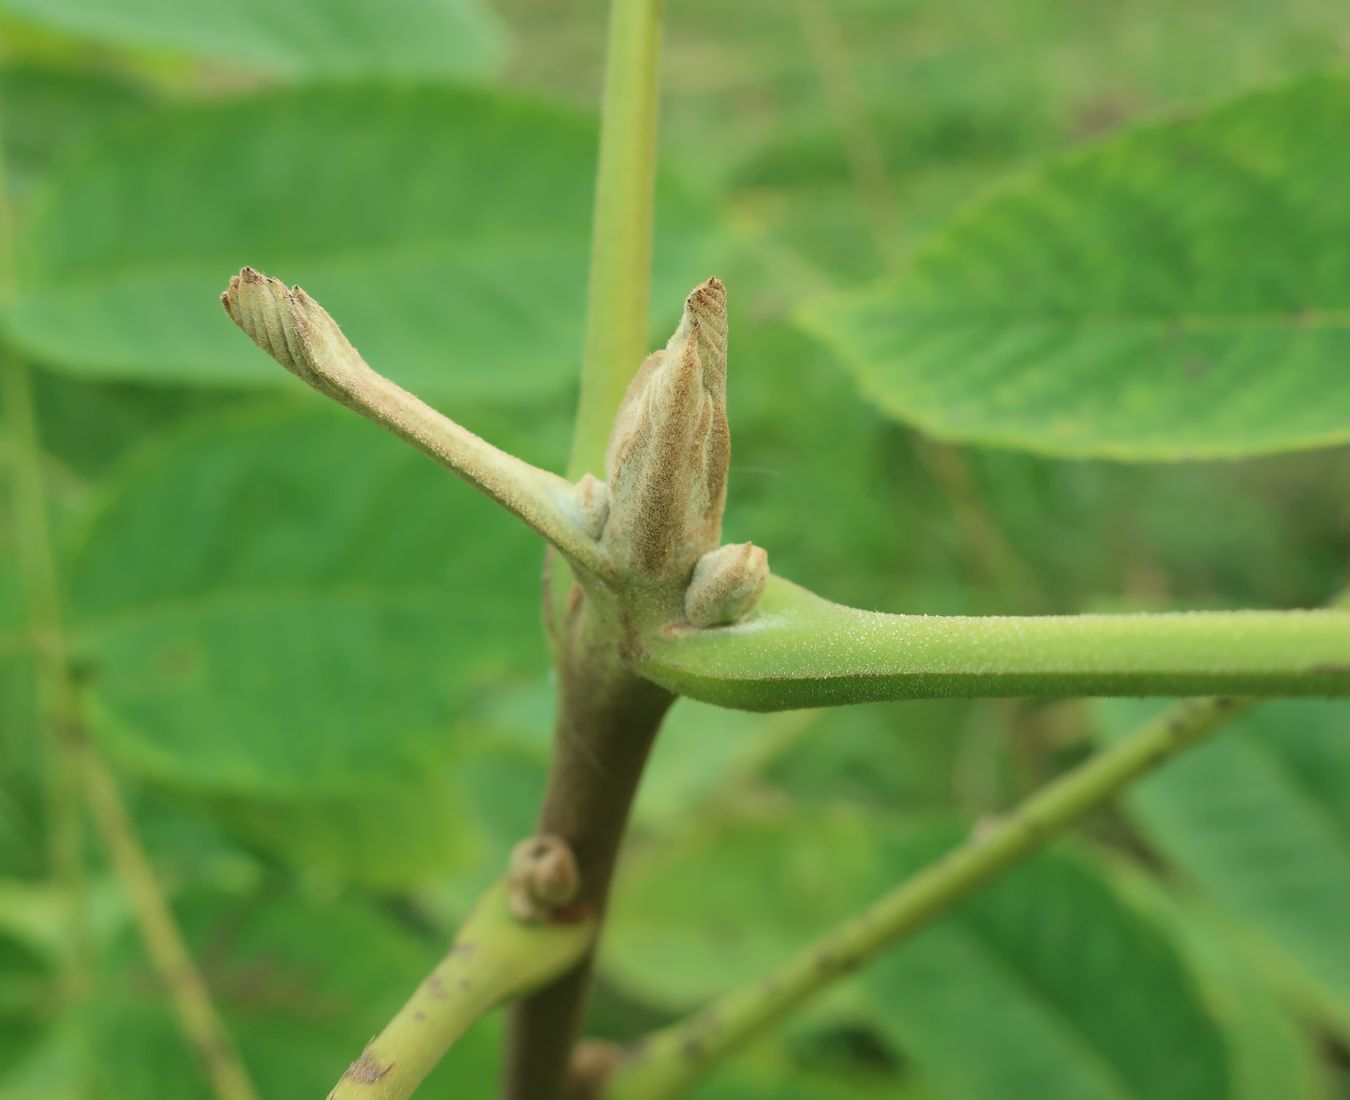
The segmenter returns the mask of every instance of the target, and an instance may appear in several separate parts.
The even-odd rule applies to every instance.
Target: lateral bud
[[[685,616],[694,627],[704,628],[729,624],[738,621],[751,611],[762,595],[769,575],[766,550],[748,542],[740,544],[728,544],[703,555],[697,563],[685,597]]]
[[[731,443],[726,418],[727,321],[725,287],[714,277],[694,289],[686,299],[682,320],[664,350],[647,357],[631,382],[614,423],[606,458],[606,476],[610,491],[610,511],[602,542],[614,562],[635,579],[658,582],[684,582],[700,557],[719,543]]]
[[[580,888],[580,874],[574,855],[565,841],[556,835],[542,834],[522,840],[512,851],[507,878],[509,905],[514,916],[523,922],[535,924],[548,923],[575,900]]]
[[[607,485],[588,473],[579,480],[575,487],[575,500],[578,523],[590,538],[598,541],[601,537],[608,519],[610,508],[610,493]]]

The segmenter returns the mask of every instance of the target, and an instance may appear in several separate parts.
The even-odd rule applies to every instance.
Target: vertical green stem
[[[574,479],[589,471],[600,478],[609,430],[628,383],[648,350],[659,79],[659,63],[663,0],[612,0],[595,199],[580,399],[569,472]]]
[[[139,841],[115,781],[78,729],[70,731],[68,749],[72,767],[77,770],[92,816],[131,903],[148,952],[178,1018],[180,1028],[196,1054],[217,1100],[259,1100],[237,1051],[210,998],[207,986],[191,955],[150,862]]]
[[[70,953],[66,981],[68,994],[73,1000],[82,997],[89,981],[91,952],[85,918],[85,880],[81,842],[82,825],[78,791],[74,776],[64,759],[59,733],[70,717],[71,700],[58,585],[51,542],[32,380],[26,364],[0,340],[0,397],[3,401],[4,425],[9,438],[10,491],[18,568],[25,597],[25,614],[33,642],[39,704],[46,719],[44,747],[50,867],[66,901]],[[11,304],[16,288],[12,212],[3,147],[0,143],[0,314]]]
[[[25,364],[0,344],[0,376],[10,457],[10,489],[18,565],[25,595],[25,611],[33,645],[40,711],[44,718],[43,756],[46,785],[46,815],[51,873],[62,889],[70,947],[66,994],[77,1001],[87,989],[91,967],[89,935],[85,919],[85,880],[79,793],[63,749],[60,731],[72,724],[72,703],[62,619],[50,537],[30,375]]]
[[[26,613],[35,642],[39,693],[45,720],[53,869],[69,901],[72,966],[68,981],[73,997],[82,997],[92,976],[92,953],[86,922],[82,836],[81,788],[135,911],[142,936],[167,985],[182,1030],[202,1058],[217,1100],[258,1100],[242,1064],[207,995],[205,985],[190,956],[114,782],[84,738],[77,694],[64,632],[60,587],[48,513],[48,500],[31,374],[26,363],[0,338],[0,389],[3,393],[5,426],[10,437],[11,477],[18,563],[26,596]],[[3,151],[0,145],[0,314],[13,299],[17,284],[13,251],[13,223]]]

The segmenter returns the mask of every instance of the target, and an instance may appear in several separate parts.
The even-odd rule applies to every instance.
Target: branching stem
[[[200,1061],[217,1100],[259,1100],[238,1051],[211,1000],[205,980],[193,960],[151,864],[140,843],[114,779],[78,727],[63,732],[73,764],[78,770],[88,807],[131,904],[142,937],[157,974],[176,1013],[182,1031]]]
[[[80,997],[91,978],[91,951],[86,923],[80,792],[84,792],[95,825],[106,846],[134,908],[142,936],[166,986],[183,1033],[200,1056],[216,1100],[258,1100],[239,1056],[213,1007],[112,778],[85,739],[66,642],[56,564],[48,516],[48,500],[31,375],[26,362],[0,344],[0,376],[10,448],[19,565],[27,598],[27,617],[34,636],[40,697],[46,722],[54,868],[70,905],[72,973],[69,980],[73,996]],[[7,305],[15,290],[10,209],[3,156],[0,148],[0,309]]]
[[[607,1100],[671,1100],[680,1096],[721,1061],[781,1019],[815,993],[915,933],[964,898],[1041,847],[1087,811],[1213,731],[1252,702],[1207,697],[1179,704],[1044,788],[998,824],[979,833],[856,916],[832,930],[759,982],[731,993],[689,1019],[642,1040],[621,1060],[604,1094]]]
[[[410,1095],[455,1041],[472,1023],[497,1004],[530,989],[574,965],[588,949],[596,923],[590,915],[567,922],[536,925],[523,923],[510,912],[507,884],[502,880],[482,897],[460,930],[451,948],[395,1017],[371,1043],[329,1094],[329,1100],[402,1100]]]
[[[1202,612],[1151,614],[957,617],[883,614],[835,605],[780,578],[772,578],[756,613],[735,626],[709,631],[666,631],[647,637],[642,671],[677,694],[738,709],[776,710],[902,698],[1133,695],[1347,696],[1350,692],[1350,615],[1344,610]]]
[[[538,831],[562,837],[574,851],[581,876],[581,901],[602,917],[617,856],[626,829],[629,811],[653,740],[673,697],[624,670],[613,647],[586,634],[584,621],[565,642],[559,661],[559,697],[553,761]],[[580,1030],[590,981],[589,957],[553,983],[515,1006],[511,1017],[505,1097],[509,1100],[557,1100],[564,1088],[573,1044]]]

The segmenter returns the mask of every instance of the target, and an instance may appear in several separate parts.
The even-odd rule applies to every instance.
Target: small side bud
[[[704,628],[733,623],[741,619],[756,605],[764,590],[769,574],[766,550],[747,542],[740,544],[727,544],[702,556],[696,565],[685,599],[686,618],[695,627]]]
[[[574,901],[580,888],[580,873],[574,856],[567,843],[557,836],[545,834],[528,838],[515,846],[511,856],[508,873],[508,889],[510,908],[517,919],[529,923],[547,923]]]
[[[588,1100],[603,1096],[606,1084],[622,1060],[624,1051],[619,1045],[610,1041],[583,1037],[574,1047],[569,1067],[570,1090],[567,1094],[569,1100]]]
[[[610,511],[610,494],[607,485],[590,474],[585,474],[575,486],[575,499],[578,522],[587,535],[598,541],[602,536]]]
[[[657,582],[684,581],[700,556],[719,543],[731,442],[726,417],[727,322],[725,288],[717,279],[708,279],[688,295],[681,321],[664,350],[647,357],[631,383],[615,421],[606,458],[606,474],[611,494],[611,510],[603,541],[613,560],[635,578]]]

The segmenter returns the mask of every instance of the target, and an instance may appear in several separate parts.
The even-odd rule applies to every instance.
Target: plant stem
[[[282,282],[247,267],[232,279],[221,301],[232,320],[279,363],[318,392],[369,419],[451,471],[507,509],[556,546],[572,562],[602,577],[610,570],[594,539],[578,522],[576,491],[572,484],[489,444],[372,369],[345,337],[332,317],[299,287],[288,290]]]
[[[561,924],[531,925],[518,920],[509,910],[507,886],[503,880],[482,896],[445,956],[388,1025],[370,1044],[329,1094],[329,1100],[402,1100],[410,1095],[460,1035],[494,1005],[544,981],[575,964],[589,946],[596,923],[590,918]]]
[[[66,995],[77,1002],[85,995],[92,970],[92,951],[85,911],[85,876],[79,796],[73,771],[67,764],[58,731],[71,714],[72,701],[58,584],[47,513],[47,499],[32,382],[26,363],[0,340],[0,388],[9,443],[12,507],[18,568],[25,595],[25,615],[33,643],[38,696],[45,723],[43,747],[50,867],[67,906],[66,921],[71,950],[65,975]],[[0,141],[0,313],[8,307],[16,290],[12,215],[3,145]]]
[[[561,836],[575,854],[581,877],[580,902],[593,909],[601,925],[617,854],[626,829],[630,806],[655,735],[673,697],[623,668],[613,644],[588,638],[582,622],[562,650],[559,665],[559,699],[552,769],[537,832]],[[557,1100],[565,1084],[572,1047],[580,1030],[591,976],[589,956],[559,980],[513,1007],[508,1048],[505,1096],[510,1100]]]
[[[1117,615],[958,617],[881,614],[839,606],[779,578],[772,579],[755,615],[734,627],[679,634],[666,631],[646,638],[642,672],[676,693],[724,706],[753,710],[773,710],[899,698],[1124,695],[1195,695],[1199,694],[1344,696],[1350,694],[1350,615],[1344,610],[1203,612]]]
[[[1222,698],[1205,698],[1179,704],[1044,788],[1001,822],[979,833],[853,918],[830,931],[764,979],[724,997],[692,1017],[639,1042],[619,1064],[604,1094],[607,1100],[670,1100],[683,1094],[711,1068],[800,1005],[808,997],[926,926],[961,900],[1038,849],[1083,814],[1216,729],[1253,703]]]
[[[628,384],[647,354],[663,0],[611,0],[579,407],[568,477],[604,476],[604,458],[610,431]],[[591,907],[601,925],[617,854],[626,829],[629,812],[653,739],[674,697],[629,671],[632,643],[628,626],[599,621],[585,594],[576,587],[565,562],[554,558],[546,569],[545,612],[558,670],[558,701],[553,760],[538,831],[559,836],[573,849],[581,876],[581,902]],[[556,1100],[567,1086],[571,1050],[580,1029],[591,978],[590,956],[551,985],[514,1006],[511,1017],[504,1093],[508,1100]]]
[[[601,478],[608,434],[626,387],[648,350],[660,57],[663,0],[611,0],[594,212],[579,409],[569,468],[573,481],[588,472]]]
[[[21,360],[0,345],[0,378],[3,382],[5,421],[10,438],[11,486],[18,566],[26,598],[39,701],[44,721],[43,749],[50,867],[65,901],[67,930],[71,947],[66,975],[67,995],[76,1001],[83,997],[90,981],[92,952],[85,911],[86,889],[79,791],[57,731],[72,720],[73,701],[67,666],[63,626],[46,511],[46,499],[29,372]]]
[[[6,426],[10,435],[19,566],[27,596],[27,613],[37,644],[37,677],[47,725],[48,775],[54,870],[69,900],[73,950],[70,983],[74,997],[82,997],[92,975],[92,951],[86,922],[80,791],[82,787],[96,827],[108,849],[136,913],[140,930],[170,995],[184,1034],[202,1059],[216,1100],[258,1100],[235,1049],[216,1015],[112,779],[85,739],[65,635],[56,562],[49,522],[36,408],[28,365],[0,341],[0,381],[3,387]],[[0,310],[9,304],[16,290],[11,215],[3,150],[0,146]]]
[[[137,923],[153,964],[175,1009],[182,1031],[200,1060],[217,1100],[258,1100],[237,1050],[212,1003],[204,979],[194,963],[146,853],[139,842],[115,781],[80,729],[74,728],[64,734],[70,756],[79,774],[91,814],[131,902]]]

